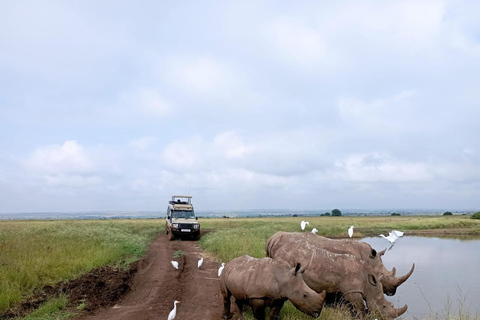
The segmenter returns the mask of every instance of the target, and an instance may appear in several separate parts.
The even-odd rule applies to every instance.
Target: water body
[[[412,263],[415,263],[415,270],[411,277],[402,285],[398,288],[396,294],[388,299],[398,308],[408,303],[408,312],[402,317],[408,319],[417,319],[429,314],[437,314],[444,318],[447,314],[454,315],[458,314],[458,310],[468,311],[472,315],[480,315],[480,240],[465,240],[424,237],[404,236],[398,240],[392,248],[381,258],[388,270],[395,266],[397,270],[397,275],[403,275],[410,270]],[[379,237],[362,239],[375,249],[380,251],[391,246],[385,239]]]

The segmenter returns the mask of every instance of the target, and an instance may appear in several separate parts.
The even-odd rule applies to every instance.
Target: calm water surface
[[[403,275],[410,270],[412,263],[415,263],[415,270],[411,277],[402,285],[398,288],[395,295],[387,298],[398,308],[408,303],[408,312],[401,318],[416,319],[431,313],[442,315],[449,314],[457,314],[459,308],[468,311],[473,315],[480,314],[480,240],[461,240],[424,237],[405,236],[396,241],[395,245],[381,258],[388,270],[395,266],[397,270],[397,275]],[[379,251],[389,247],[389,243],[384,238],[365,238],[363,240]]]

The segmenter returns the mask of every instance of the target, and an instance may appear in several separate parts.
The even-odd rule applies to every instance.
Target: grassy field
[[[94,268],[110,264],[124,264],[136,260],[144,254],[150,242],[159,232],[163,231],[163,224],[157,220],[111,220],[77,221],[0,221],[0,314],[13,303],[18,302],[38,288],[56,283],[62,280],[74,278]]]
[[[13,303],[20,301],[32,293],[34,289],[53,284],[62,280],[71,279],[94,268],[110,264],[124,265],[141,257],[154,237],[163,231],[164,223],[156,219],[149,220],[125,220],[11,221],[0,221],[0,314]],[[346,237],[348,226],[355,225],[354,238],[385,233],[394,229],[402,230],[409,234],[421,233],[426,230],[431,234],[458,233],[465,235],[480,235],[480,220],[472,220],[465,216],[440,217],[297,217],[233,219],[201,219],[202,229],[211,231],[200,239],[201,246],[216,260],[226,262],[240,255],[247,254],[257,257],[265,256],[264,246],[267,239],[277,231],[300,231],[300,221],[306,220],[310,222],[307,232],[314,227],[319,230],[319,234],[334,237]],[[35,314],[30,315],[27,319],[66,319],[71,315],[58,313],[52,318],[45,316],[67,303],[64,296],[49,303]],[[287,320],[310,319],[287,303],[282,312],[283,319]],[[320,319],[349,319],[349,315],[337,310],[325,308]],[[476,319],[465,316],[455,316],[447,318],[432,317],[431,319]]]

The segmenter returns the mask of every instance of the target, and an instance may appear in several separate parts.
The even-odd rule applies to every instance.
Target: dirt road
[[[167,319],[169,313],[173,308],[174,299],[180,301],[177,307],[177,319],[221,319],[221,315],[223,306],[217,273],[220,265],[204,257],[203,266],[199,270],[196,263],[203,256],[197,242],[185,240],[179,241],[168,241],[167,236],[162,234],[155,240],[145,258],[141,261],[137,274],[134,276],[130,291],[113,307],[98,309],[93,314],[80,316],[75,320],[150,320]],[[169,261],[174,260],[179,261],[179,270],[174,269]],[[173,253],[180,250],[185,254],[178,258],[173,258]]]

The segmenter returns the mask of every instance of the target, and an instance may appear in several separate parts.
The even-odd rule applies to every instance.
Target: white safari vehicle
[[[200,224],[198,223],[198,219],[195,215],[193,206],[191,202],[192,197],[188,196],[174,195],[169,203],[167,208],[165,232],[168,236],[169,240],[174,240],[176,237],[187,236],[196,240],[200,239]]]

